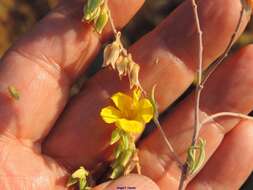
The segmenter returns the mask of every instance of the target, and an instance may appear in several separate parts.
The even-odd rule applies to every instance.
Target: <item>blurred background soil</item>
[[[30,29],[34,24],[44,16],[55,6],[56,6],[59,0],[0,0],[0,58],[4,53],[12,44],[12,43],[24,33]],[[182,2],[182,0],[146,0],[146,2],[142,9],[138,13],[136,17],[131,21],[123,32],[124,36],[123,37],[126,44],[129,45],[134,42],[144,34],[151,30],[166,16]],[[242,35],[238,41],[234,46],[233,50],[234,50],[242,46],[253,42],[253,21],[248,26],[246,32]],[[247,182],[241,189],[244,190],[253,190],[253,174]],[[95,72],[96,67],[95,66],[92,72]]]

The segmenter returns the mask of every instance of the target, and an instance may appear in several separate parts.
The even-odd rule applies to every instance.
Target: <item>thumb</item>
[[[100,185],[92,189],[95,190],[159,190],[159,188],[150,178],[143,176],[134,174],[130,174],[132,175],[125,176],[118,179],[114,181],[108,182]]]

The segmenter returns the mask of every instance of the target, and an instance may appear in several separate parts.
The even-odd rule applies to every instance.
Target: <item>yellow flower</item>
[[[153,107],[151,103],[148,99],[144,98],[141,98],[141,91],[136,89],[133,92],[133,97],[131,97],[123,93],[119,92],[113,95],[111,98],[115,106],[116,107],[110,106],[106,107],[102,109],[100,114],[102,118],[106,123],[110,124],[115,123],[116,127],[117,127],[129,133],[139,133],[143,132],[146,123],[151,122],[149,121],[153,118],[153,114],[154,112]]]

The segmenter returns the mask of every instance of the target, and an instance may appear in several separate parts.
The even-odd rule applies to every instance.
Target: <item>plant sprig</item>
[[[93,24],[96,31],[100,34],[101,34],[104,28],[108,22],[109,18],[109,10],[107,5],[107,1],[103,0],[87,0],[87,4],[84,6],[83,13],[83,21]]]
[[[92,188],[88,186],[90,185],[89,184],[87,179],[89,175],[89,172],[83,167],[81,167],[73,173],[70,177],[67,183],[67,187],[72,187],[70,186],[78,185],[79,189],[80,190],[89,190]]]
[[[110,179],[115,179],[123,175],[126,175],[134,169],[133,167],[130,171],[128,166],[132,165],[134,163],[131,163],[134,156],[137,150],[135,144],[134,137],[133,137],[121,129],[117,128],[113,131],[110,144],[113,145],[117,143],[117,145],[114,152],[114,160],[111,165],[112,171],[110,175],[109,176]]]
[[[129,80],[129,84],[130,88],[133,92],[133,99],[125,94],[119,92],[112,97],[116,108],[109,106],[102,109],[100,114],[105,122],[109,124],[114,123],[116,127],[112,132],[110,144],[115,146],[114,159],[111,164],[111,172],[108,178],[115,179],[123,175],[127,175],[135,169],[140,173],[141,171],[138,154],[138,150],[135,144],[135,138],[136,132],[139,136],[144,129],[146,124],[152,119],[157,127],[173,157],[178,164],[181,171],[179,190],[183,189],[185,181],[188,175],[192,175],[198,172],[205,160],[205,150],[206,140],[198,137],[200,130],[205,123],[212,121],[220,117],[229,116],[253,120],[251,117],[238,113],[225,112],[217,113],[208,117],[204,121],[200,121],[200,103],[201,93],[207,80],[227,56],[239,32],[245,12],[245,5],[243,5],[237,25],[228,45],[224,52],[203,75],[203,40],[201,27],[198,12],[198,6],[195,0],[191,0],[198,37],[198,54],[195,98],[195,110],[194,127],[191,145],[189,146],[185,163],[182,162],[170,143],[159,121],[158,105],[155,99],[155,86],[153,89],[150,97],[146,98],[147,96],[139,81],[140,66],[134,61],[131,55],[124,46],[121,40],[121,34],[115,26],[108,4],[108,0],[87,0],[84,9],[83,21],[92,24],[96,32],[101,34],[109,21],[114,35],[114,41],[107,45],[104,50],[104,60],[103,67],[109,67],[117,71],[120,78],[127,76]],[[74,185],[78,184],[80,190],[86,190],[90,189],[88,180],[89,172],[81,167],[69,177],[68,187]],[[141,106],[141,101],[146,103],[146,107],[152,107],[152,115],[149,111],[149,117],[137,114],[136,110],[140,111],[138,106]],[[8,90],[14,99],[19,99],[19,93],[13,88]],[[243,4],[250,5],[253,9],[253,0],[242,0]],[[144,96],[143,100],[140,96]],[[121,105],[129,105],[127,107]],[[118,98],[117,100],[113,98]]]
[[[252,0],[247,0],[242,2],[242,7],[239,19],[236,26],[235,30],[231,37],[230,41],[224,52],[211,66],[205,73],[203,80],[202,77],[203,73],[202,69],[203,65],[203,45],[202,32],[198,12],[198,6],[196,0],[192,0],[191,3],[193,8],[194,18],[196,25],[198,37],[199,44],[198,51],[198,63],[196,83],[195,102],[195,118],[194,129],[191,146],[188,149],[187,159],[181,172],[181,176],[178,190],[182,190],[184,187],[184,182],[186,179],[188,174],[193,174],[198,171],[198,170],[204,162],[205,158],[205,146],[206,142],[202,139],[199,139],[199,145],[196,145],[198,138],[200,130],[205,123],[219,117],[227,116],[231,116],[238,117],[246,119],[253,119],[242,114],[231,113],[229,112],[218,113],[208,117],[204,122],[200,122],[200,99],[202,90],[206,82],[209,78],[220,65],[227,56],[229,51],[230,51],[235,40],[239,32],[244,14],[249,2],[252,8]],[[199,151],[197,159],[195,155],[197,150]]]

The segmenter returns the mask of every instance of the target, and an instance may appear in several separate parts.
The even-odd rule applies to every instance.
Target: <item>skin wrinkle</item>
[[[7,160],[7,156],[5,160],[9,162],[5,164],[5,173],[7,174],[0,174],[0,178],[6,178],[7,183],[8,185],[8,178],[10,182],[11,180],[12,182],[12,177],[14,181],[19,183],[22,184],[29,189],[33,189],[36,185],[37,189],[54,189],[52,188],[56,186],[54,178],[62,178],[60,177],[66,175],[66,171],[56,165],[56,163],[50,158],[46,156],[39,158],[40,154],[33,152],[34,151],[30,147],[26,147],[18,141],[10,141],[9,140],[8,145],[11,151],[13,149],[10,147],[21,146],[23,150],[21,156],[23,160],[23,156],[27,154],[34,154],[38,157],[36,158],[39,159],[43,162],[47,162],[48,163],[47,167],[50,167],[51,172],[50,170],[45,173],[42,172],[41,175],[33,176],[25,176],[12,168],[12,164],[11,163],[13,160],[15,165],[18,160],[19,159],[14,158],[10,151],[8,151],[10,156],[9,160]],[[58,173],[58,177],[54,175]],[[13,184],[11,182],[9,184]]]
[[[55,62],[51,62],[54,60],[48,59],[46,55],[42,55],[42,57],[41,58],[37,57],[35,57],[31,54],[27,52],[25,52],[20,49],[12,49],[11,54],[10,56],[17,57],[15,56],[20,56],[28,60],[28,62],[33,63],[31,64],[36,64],[44,71],[57,81],[60,81],[57,79],[61,78],[61,81],[64,81],[61,85],[65,86],[69,86],[65,84],[69,84],[71,80],[70,79],[66,73],[65,73],[63,68],[58,64]],[[34,61],[35,60],[37,61]],[[63,77],[63,80],[62,79]]]
[[[164,161],[165,162],[166,162],[168,157],[165,155],[163,159]],[[168,177],[170,176],[164,175],[167,177]],[[89,102],[89,99],[85,99],[88,100]],[[164,164],[163,162],[162,164]],[[108,91],[107,92],[108,94]]]
[[[140,74],[143,79],[148,80],[144,85],[147,90],[151,85],[151,88],[153,84],[148,82],[153,82],[149,79],[156,76],[166,75],[167,79],[172,78],[171,76],[179,77],[177,79],[183,79],[178,81],[184,81],[180,83],[175,85],[170,85],[171,88],[167,88],[169,85],[167,87],[163,86],[170,82],[161,79],[161,84],[159,89],[158,94],[164,94],[163,97],[160,97],[159,102],[160,104],[163,103],[163,107],[165,107],[177,98],[177,95],[183,92],[185,87],[186,86],[191,84],[191,80],[194,76],[193,75],[189,76],[188,73],[182,73],[179,71],[174,75],[169,74],[175,70],[178,70],[178,67],[174,66],[175,64],[169,62],[167,65],[173,65],[173,68],[165,66],[166,62],[165,57],[163,63],[162,61],[157,70],[150,66],[154,64],[146,64],[148,69],[143,69]],[[57,127],[59,132],[60,131],[66,135],[71,137],[63,138],[61,137],[65,135],[59,135],[57,140],[53,140],[57,138],[56,132],[49,137],[47,142],[45,146],[44,146],[48,154],[64,156],[62,155],[65,154],[67,158],[67,156],[73,152],[77,152],[73,150],[78,148],[81,141],[78,139],[74,139],[74,135],[78,133],[71,131],[71,122],[67,123],[67,119],[63,122],[59,122]],[[148,54],[153,54],[152,49],[158,50],[154,53],[159,53],[160,46],[158,44],[154,44],[153,45],[154,31],[152,35],[149,34],[144,37],[138,42],[130,48],[133,53],[133,56],[137,63],[143,64],[147,63],[147,60],[152,63],[153,58],[149,61],[152,56],[148,56],[148,59],[142,60],[143,55]],[[121,86],[123,82],[119,83],[113,81],[117,78],[111,77],[112,73],[107,74],[107,71],[101,71],[91,80],[100,82],[101,85],[106,85],[109,92],[113,92],[114,91],[124,89],[122,90],[130,89]],[[99,152],[98,155],[88,148],[86,152],[81,150],[76,156],[80,156],[80,158],[73,160],[68,161],[72,163],[74,167],[78,166],[81,163],[90,162],[86,160],[88,159],[82,158],[85,155],[89,154],[90,158],[93,160],[102,156]],[[101,98],[100,98],[97,91],[93,89],[89,89],[87,85],[84,91],[78,98],[80,102],[89,101],[89,97],[87,90],[91,94],[90,97],[96,98],[96,105],[100,102],[103,104],[107,101]],[[86,127],[82,127],[83,123],[78,116],[77,119],[74,123],[77,126],[81,125],[76,130],[83,134],[88,133],[95,136],[93,129],[95,128],[94,125],[100,125],[100,122],[95,122],[91,124],[87,123]],[[60,142],[61,138],[64,139],[68,142],[73,146],[72,150],[68,151],[63,147],[57,146],[57,141]],[[81,105],[76,106],[74,102],[70,107],[69,111],[65,118],[69,118],[71,121],[70,115],[74,116],[69,112],[74,112],[78,113],[81,109],[80,110]],[[226,24],[225,32],[232,33],[235,23],[233,18],[228,27]],[[165,41],[171,33],[168,31],[173,31],[173,29],[176,34],[176,29],[170,25],[166,31],[170,33],[165,35],[164,36]],[[178,44],[184,47],[184,44],[188,45],[189,51],[194,47],[190,47],[191,43],[189,42],[182,41],[182,44]],[[239,13],[239,8],[233,6],[228,9],[233,9],[234,12]],[[224,13],[223,17],[224,16],[229,17],[230,15],[226,9],[223,9]],[[190,6],[180,11],[185,12],[190,12]],[[102,139],[106,136],[104,135],[98,134],[97,138]],[[182,13],[179,12],[177,18],[183,19]],[[219,45],[223,48],[227,44],[223,42]],[[97,116],[97,110],[89,110]],[[175,88],[177,90],[173,97],[172,92]],[[165,93],[161,93],[168,90],[169,97],[165,97],[168,95]],[[103,142],[99,145],[96,141],[96,147],[102,146]],[[87,104],[81,103],[84,108],[87,108]],[[143,51],[143,47],[148,47],[147,51]],[[96,130],[103,130],[103,125]],[[212,21],[211,26],[213,27],[216,23]],[[160,32],[156,32],[156,36],[160,36]],[[86,139],[86,135],[83,135],[83,139]],[[214,41],[209,40],[209,44]],[[176,56],[182,58],[177,53]],[[93,140],[88,139],[88,143]],[[187,79],[183,76],[186,74]],[[90,116],[88,113],[84,115]],[[192,72],[192,70],[187,69],[187,70]],[[217,1],[218,6],[220,3]],[[214,7],[212,10],[215,12]],[[164,47],[160,50],[163,51]],[[217,51],[214,52],[218,55]],[[210,45],[213,47],[213,43]],[[137,52],[139,48],[140,52]],[[209,50],[213,52],[213,49]],[[227,38],[229,39],[229,35]],[[166,57],[169,55],[165,55]],[[155,71],[159,70],[159,72]],[[85,140],[83,140],[84,144]],[[83,153],[81,156],[81,152]],[[227,0],[226,3],[229,1]],[[180,23],[177,24],[180,25]],[[188,31],[183,31],[186,32]],[[189,62],[184,62],[187,63]],[[176,79],[171,79],[174,80]],[[215,44],[216,47],[216,43]]]
[[[206,166],[198,175],[198,177],[191,182],[189,186],[189,190],[195,190],[195,187],[202,187],[202,183],[208,182],[212,188],[216,190],[230,190],[234,189],[234,190],[238,189],[250,174],[252,171],[252,165],[253,153],[251,143],[252,145],[252,139],[253,135],[252,130],[252,121],[243,120],[229,133],[227,135],[223,143],[215,153]],[[218,172],[216,176],[214,171],[208,172],[214,167],[217,167]],[[245,156],[244,158],[244,162],[240,162],[240,156],[237,155]],[[224,154],[226,157],[226,162],[224,162]],[[233,147],[233,151],[230,150],[229,147]],[[232,174],[232,176],[229,175]]]
[[[14,65],[4,65],[7,67],[11,68],[15,66],[15,60],[18,59],[22,58],[27,65],[31,64],[37,69],[36,72],[38,72],[38,70],[42,70],[44,74],[45,73],[46,73],[45,77],[52,77],[51,80],[50,85],[54,88],[58,88],[57,86],[61,85],[66,86],[70,86],[65,84],[68,83],[70,83],[66,80],[66,76],[63,80],[59,77],[61,77],[60,73],[61,71],[51,64],[46,61],[42,61],[38,60],[39,61],[32,62],[32,60],[28,58],[29,56],[28,54],[18,51],[12,51],[8,54],[10,55],[5,57],[5,59],[9,59],[7,60],[10,61],[14,60]],[[42,103],[38,103],[34,105],[32,109],[36,111],[38,110],[38,107],[40,107],[44,104]],[[39,74],[36,79],[37,79],[43,83],[41,87],[41,88],[45,88],[45,84],[44,83],[46,82],[43,78],[39,79]],[[16,106],[15,107],[22,109],[19,104],[22,104],[22,100],[21,102],[14,102]],[[16,136],[17,138],[25,140],[26,138],[27,137],[22,137],[22,134],[20,134]],[[28,82],[27,80],[27,85],[32,82],[34,80],[29,80]],[[34,88],[32,87],[33,85],[35,89],[37,85],[32,84],[32,85],[30,89]],[[17,110],[16,113],[18,113],[22,112],[22,110]],[[26,122],[25,118],[22,122]],[[19,129],[21,127],[16,127],[16,129]],[[48,133],[48,131],[45,131],[45,133]],[[33,139],[30,139],[30,141],[33,141]],[[11,69],[9,69],[10,71],[8,72],[11,72]],[[31,76],[35,77],[35,75],[33,75]]]
[[[203,181],[203,182],[200,183],[202,184],[198,184],[198,185],[194,187],[194,189],[190,187],[189,189],[187,186],[186,190],[216,190],[218,189],[213,189],[212,187],[207,181]],[[223,190],[225,190],[224,188]]]
[[[8,146],[4,145],[4,142],[7,143],[5,141],[3,142],[2,143],[2,139],[0,136],[0,155],[1,155],[0,159],[1,157],[0,162],[0,168],[2,168],[2,167],[6,161],[8,157],[8,152],[6,150],[7,148],[6,147]],[[1,177],[1,173],[0,175]]]

